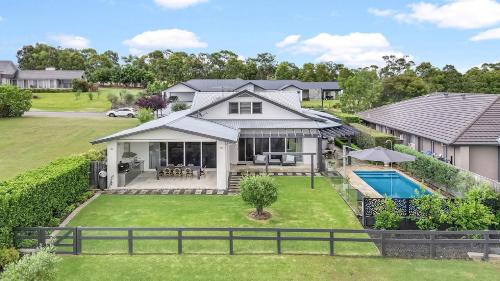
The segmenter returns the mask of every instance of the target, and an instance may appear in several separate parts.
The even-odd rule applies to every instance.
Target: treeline
[[[492,94],[500,94],[500,62],[484,64],[480,67],[473,67],[463,74],[458,71],[453,65],[447,65],[442,68],[435,67],[430,62],[423,62],[417,65],[406,57],[384,56],[385,63],[383,67],[372,66],[360,69],[352,69],[340,76],[339,81],[344,93],[340,99],[340,105],[343,112],[352,113],[362,111],[367,109],[424,95],[433,92],[483,93]]]
[[[120,57],[118,53],[110,50],[100,53],[91,48],[79,50],[73,49],[57,48],[44,44],[27,45],[16,53],[20,69],[43,69],[50,67],[66,70],[84,70],[89,81],[104,84],[119,84],[129,86],[133,85],[147,87],[153,92],[165,87],[191,79],[229,79],[233,78],[250,79],[296,79],[304,81],[340,81],[346,93],[343,103],[343,111],[352,112],[437,91],[462,92],[500,93],[500,62],[484,64],[480,67],[474,67],[462,74],[451,64],[439,69],[427,61],[417,65],[406,57],[384,56],[385,65],[381,67],[373,66],[357,69],[351,69],[341,64],[332,62],[316,63],[306,63],[301,66],[285,61],[279,62],[273,54],[262,53],[250,58],[242,58],[233,52],[227,50],[211,53],[192,53],[156,50],[144,55]]]

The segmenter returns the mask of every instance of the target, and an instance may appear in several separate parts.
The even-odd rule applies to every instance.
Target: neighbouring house
[[[83,70],[56,70],[53,68],[47,68],[44,70],[21,70],[11,61],[0,61],[0,84],[8,84],[18,86],[19,88],[34,89],[68,89],[72,88],[72,81],[75,79],[83,79],[85,78]]]
[[[305,168],[301,171],[310,171],[311,165],[317,170],[321,165],[321,156],[329,138],[354,136],[356,132],[353,128],[342,125],[338,119],[326,113],[301,108],[301,98],[297,92],[271,91],[255,92],[245,89],[237,92],[225,92],[195,93],[190,109],[172,113],[166,116],[120,132],[92,141],[93,144],[107,143],[107,169],[108,187],[113,188],[127,186],[137,174],[142,174],[144,182],[155,183],[156,177],[154,172],[170,165],[201,167],[212,175],[193,183],[206,188],[210,187],[209,180],[213,179],[213,188],[222,189],[228,188],[230,172],[257,167],[262,171],[268,156],[274,167],[286,168],[283,164],[289,164],[291,169]],[[139,167],[128,180],[124,174],[126,169],[122,169],[123,163],[127,162],[133,154],[134,158],[129,166]],[[265,155],[270,152],[277,153],[309,153],[313,155],[313,160],[307,155]],[[180,187],[183,181],[174,179],[175,186]],[[149,180],[144,178],[149,175]]]
[[[455,166],[475,173],[495,181],[500,181],[500,95],[488,94],[437,93],[424,96],[376,108],[358,113],[361,119],[369,126],[377,130],[394,135],[400,139],[402,143],[424,153],[434,156]]]
[[[179,83],[161,92],[164,97],[174,99],[179,102],[190,104],[193,100],[195,93],[226,92],[236,92],[246,90],[257,93],[261,92],[272,91],[294,92],[299,93],[302,100],[325,99],[334,99],[342,92],[338,82],[304,82],[296,80],[253,80],[231,79],[194,79]]]

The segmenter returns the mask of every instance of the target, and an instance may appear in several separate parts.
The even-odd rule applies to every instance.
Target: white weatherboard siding
[[[216,141],[210,138],[199,136],[193,134],[185,133],[169,129],[163,128],[156,129],[133,135],[124,137],[119,140],[124,141],[135,142],[140,141],[160,142],[175,141],[188,141],[192,142],[205,141]]]
[[[107,143],[107,173],[108,187],[114,188],[113,187],[118,187],[118,155],[119,151],[118,150],[118,146],[116,141],[111,141]]]
[[[226,102],[217,105],[206,110],[202,114],[204,119],[265,119],[269,120],[272,119],[276,119],[280,120],[287,119],[306,120],[305,118],[295,113],[276,105],[270,103],[258,98],[254,97],[235,97]],[[229,102],[262,102],[262,114],[229,114]]]
[[[227,142],[221,141],[217,141],[216,145],[217,147],[217,188],[220,189],[226,189],[228,185],[228,179],[230,167],[229,158],[229,151],[228,147]]]

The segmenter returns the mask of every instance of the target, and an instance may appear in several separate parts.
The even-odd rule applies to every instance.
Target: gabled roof
[[[33,80],[40,79],[59,79],[68,80],[79,79],[83,77],[85,71],[79,70],[19,70],[16,79],[22,80],[33,79]]]
[[[264,92],[254,93],[247,90],[242,90],[244,91],[229,93],[213,93],[195,94],[191,109],[194,114],[208,109],[212,107],[236,97],[243,95],[249,95],[265,101],[306,118],[316,120],[325,120],[317,115],[308,114],[302,110],[300,104],[300,97],[297,95],[292,93],[288,94],[281,92],[276,93],[274,92]]]
[[[265,90],[281,90],[289,86],[293,86],[303,90],[315,89],[334,90],[340,90],[338,82],[304,82],[296,80],[253,80],[231,79],[192,79],[181,83],[179,83],[200,92],[232,92],[237,90],[248,84],[252,84]]]
[[[164,117],[145,123],[133,128],[124,130],[114,134],[101,138],[95,140],[90,143],[94,144],[105,142],[153,130],[164,128],[205,137],[220,140],[234,142],[238,141],[238,130],[209,121],[189,116],[190,110],[184,110],[169,114],[168,116]]]
[[[500,96],[493,94],[473,94],[451,93],[436,93],[368,110],[358,114],[362,119],[369,122],[383,125],[388,127],[447,144],[465,144],[476,145],[480,144],[497,145],[496,139],[500,136]]]

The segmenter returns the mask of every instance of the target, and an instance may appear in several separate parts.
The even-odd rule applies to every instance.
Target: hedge
[[[89,182],[89,167],[91,159],[99,157],[99,153],[92,151],[85,154],[71,156],[57,159],[43,167],[25,172],[10,180],[0,183],[0,246],[12,246],[12,229],[16,227],[47,226],[58,224],[59,220],[72,211],[77,203],[82,202],[88,194]]]
[[[341,112],[337,110],[327,110],[327,112],[335,116],[340,119],[341,119],[342,122],[346,124],[358,123],[360,122],[360,118],[357,115],[346,113]]]
[[[353,127],[359,131],[359,133],[355,140],[355,141],[360,148],[365,149],[379,146],[383,147],[387,147],[387,141],[389,140],[393,143],[391,144],[395,144],[399,141],[392,135],[377,131],[361,124],[349,124]]]
[[[439,188],[444,188],[448,191],[458,196],[462,196],[471,183],[470,178],[455,167],[436,159],[431,156],[426,155],[406,146],[398,144],[394,146],[394,150],[407,154],[415,156],[416,160],[413,162],[404,162],[399,164],[399,167],[426,182],[430,183]]]

